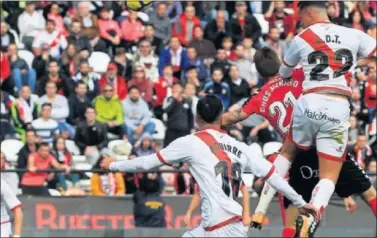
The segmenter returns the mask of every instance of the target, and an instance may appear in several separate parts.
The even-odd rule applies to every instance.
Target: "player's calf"
[[[377,201],[376,190],[372,185],[368,190],[361,194],[362,197],[365,202],[368,203],[368,204],[372,210],[375,216],[377,216]]]

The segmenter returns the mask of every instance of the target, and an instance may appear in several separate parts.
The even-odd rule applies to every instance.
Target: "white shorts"
[[[0,231],[1,237],[8,237],[6,238],[12,237],[11,223],[10,222],[6,222],[6,223],[1,224],[1,229]]]
[[[200,225],[192,230],[185,232],[182,237],[248,237],[248,227],[244,227],[243,223],[241,222],[234,222],[220,228],[216,229],[212,231],[206,231],[202,225]]]
[[[345,159],[348,134],[350,111],[350,104],[346,99],[330,97],[329,96],[311,93],[311,94],[302,95],[295,104],[293,114],[289,135],[289,139],[297,145],[301,149],[308,150],[311,146],[316,145],[318,156],[323,158],[342,162]]]

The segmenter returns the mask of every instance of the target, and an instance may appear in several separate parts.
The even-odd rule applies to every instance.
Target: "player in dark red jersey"
[[[278,76],[278,70],[280,66],[280,62],[276,53],[272,50],[268,48],[264,48],[256,52],[254,60],[258,71],[262,79],[267,80],[266,84],[262,87],[259,93],[251,98],[244,104],[243,108],[235,112],[227,113],[223,116],[223,125],[229,125],[244,120],[254,113],[258,114],[266,118],[274,128],[284,139],[288,136],[290,122],[292,117],[295,100],[301,95],[302,91],[301,85],[304,76],[302,70],[295,70],[292,75],[292,79],[288,82]],[[341,197],[346,198],[353,194],[359,194],[367,202],[376,216],[376,192],[364,172],[353,159],[351,156],[347,156],[342,169],[340,175],[335,191]],[[292,187],[308,201],[310,200],[312,192],[319,179],[317,175],[308,177],[300,168],[306,168],[312,171],[318,171],[318,157],[316,153],[316,149],[313,148],[307,151],[303,151],[299,153],[289,172],[289,180]],[[295,231],[294,222],[298,214],[298,209],[294,209],[287,201],[284,201],[286,212],[283,235],[285,237],[292,237]],[[261,228],[263,220],[273,196],[269,196],[263,202],[259,202],[256,212],[253,217],[253,226]],[[270,160],[275,158],[271,155]]]

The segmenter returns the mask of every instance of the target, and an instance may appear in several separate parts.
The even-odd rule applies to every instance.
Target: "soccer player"
[[[233,199],[233,191],[232,187],[240,185],[242,172],[248,170],[257,176],[265,179],[267,183],[287,196],[295,206],[299,207],[302,212],[314,212],[314,210],[304,202],[301,196],[296,193],[280,175],[276,173],[271,163],[261,157],[254,155],[253,151],[246,144],[238,142],[220,129],[223,110],[223,106],[220,99],[213,95],[208,95],[198,101],[196,122],[201,130],[197,133],[177,139],[160,151],[154,154],[137,158],[132,160],[117,162],[109,156],[103,160],[101,166],[112,171],[133,172],[143,172],[153,168],[185,162],[188,164],[190,171],[200,188],[201,208],[203,220],[198,227],[185,233],[183,237],[200,237],[217,236],[246,237],[247,234],[242,223],[242,206]]]
[[[16,196],[6,181],[1,177],[1,237],[20,237],[22,229],[23,217],[23,213],[21,209],[21,203]],[[12,234],[12,228],[9,215],[8,210],[12,211],[14,215],[14,231]]]
[[[292,79],[288,81],[281,78],[278,74],[280,63],[278,56],[272,49],[267,48],[263,48],[257,51],[254,57],[256,68],[261,78],[265,80],[266,84],[261,88],[259,93],[251,98],[244,104],[243,108],[235,112],[223,114],[223,124],[227,125],[239,122],[247,118],[254,113],[258,114],[266,118],[274,128],[281,136],[285,140],[289,132],[289,125],[292,118],[294,104],[302,92],[302,83],[304,79],[304,74],[302,70],[293,70]],[[371,184],[368,178],[351,156],[347,156],[346,160],[343,165],[338,182],[335,189],[336,193],[341,197],[345,198],[353,194],[359,194],[368,204],[376,216],[376,191]],[[309,202],[313,190],[319,180],[318,175],[318,157],[315,149],[313,146],[310,150],[299,152],[289,171],[289,182],[291,186]],[[283,237],[292,237],[295,232],[294,221],[298,214],[298,211],[289,205],[289,201],[284,201],[286,212],[284,226]],[[267,196],[264,200],[259,202],[253,217],[253,226],[261,228],[267,208],[271,201],[273,196]],[[277,155],[269,156],[269,160],[276,160]]]

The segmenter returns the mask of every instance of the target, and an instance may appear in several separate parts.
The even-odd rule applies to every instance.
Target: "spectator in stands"
[[[57,169],[64,169],[66,174],[69,174],[70,170],[69,166],[60,163],[50,154],[49,149],[49,143],[41,143],[38,147],[37,152],[31,153],[28,158],[28,171],[23,176],[21,181],[21,185],[23,194],[28,195],[49,195],[48,191],[44,184],[49,179],[54,177],[46,172],[36,172],[40,170],[50,169],[51,166]]]
[[[88,61],[81,61],[79,71],[73,79],[74,82],[83,81],[87,86],[89,99],[92,100],[98,95],[100,91],[99,86],[99,77],[98,73],[90,72],[90,67]]]
[[[2,180],[3,178],[10,186],[16,195],[19,185],[19,178],[16,173],[13,173],[7,172],[5,173],[1,173],[0,175]],[[14,168],[11,163],[7,160],[6,155],[2,152],[0,152],[0,172],[4,170],[9,170],[14,169]]]
[[[365,91],[364,100],[369,110],[370,120],[371,121],[376,111],[377,103],[376,104],[377,96],[377,81],[376,66],[376,62],[368,64],[368,68],[366,78],[367,78],[365,86]]]
[[[67,47],[68,43],[66,37],[62,34],[56,30],[56,26],[54,21],[52,20],[47,20],[46,22],[46,26],[45,30],[41,31],[35,38],[32,45],[34,54],[36,55],[40,55],[41,53],[41,48],[44,43],[49,44],[50,48],[50,54],[53,58],[57,59],[60,58],[61,52],[62,51]]]
[[[58,3],[54,2],[53,1],[49,7],[49,12],[47,15],[47,19],[50,20],[54,21],[56,25],[56,30],[60,33],[66,35],[66,29],[65,31],[64,21],[62,15],[59,11],[59,7]]]
[[[348,24],[349,24],[351,28],[357,29],[363,31],[365,31],[365,21],[364,17],[362,13],[359,9],[356,9],[350,13],[349,20]]]
[[[187,68],[185,76],[186,78],[186,83],[192,84],[195,85],[196,88],[201,88],[205,83],[205,81],[200,81],[198,77],[198,71],[196,67],[190,66],[192,67]]]
[[[113,53],[115,49],[120,43],[120,39],[122,32],[121,34],[120,28],[117,21],[111,19],[109,9],[105,7],[101,8],[100,17],[101,17],[98,21],[99,36],[100,36],[102,40],[106,42],[107,47],[111,47],[112,51]]]
[[[211,74],[212,73],[214,69],[219,68],[223,71],[225,75],[228,75],[230,67],[230,64],[228,60],[227,59],[226,53],[224,49],[219,49],[218,48],[217,53],[215,60],[212,64],[210,70]]]
[[[280,37],[288,42],[293,39],[295,28],[295,24],[293,16],[290,15],[284,12],[285,5],[285,1],[271,1],[270,4],[268,11],[264,14],[265,19],[269,22],[269,26],[270,28],[274,27],[278,27],[280,33],[281,33]]]
[[[114,57],[113,61],[117,64],[118,70],[118,75],[121,76],[127,80],[130,80],[132,76],[132,63],[127,59],[125,49],[123,48],[116,48]]]
[[[39,79],[47,75],[48,71],[48,65],[51,60],[53,60],[52,56],[50,54],[50,48],[49,44],[42,44],[41,50],[41,54],[34,57],[32,64],[32,68],[35,69],[37,76],[38,82],[39,80]],[[38,85],[37,87],[37,92],[38,90]]]
[[[0,141],[3,141],[6,137],[11,136],[14,134],[14,130],[11,121],[11,111],[13,103],[11,97],[8,93],[4,91],[0,91],[0,104],[1,108],[0,113]]]
[[[350,121],[350,124],[348,136],[348,146],[354,147],[353,146],[356,144],[358,135],[359,133],[358,129],[357,118],[354,116],[350,116],[349,123]]]
[[[205,35],[204,33],[205,38],[214,43],[217,49],[221,48],[222,43],[223,39],[225,36],[229,36],[232,34],[231,31],[231,25],[228,21],[227,23],[225,16],[225,12],[222,10],[218,10],[216,14],[216,16],[214,20],[210,21],[207,25],[205,29]]]
[[[234,50],[233,47],[233,41],[232,37],[228,36],[226,36],[225,38],[224,36],[222,43],[222,47],[225,51],[226,56],[229,61],[234,60],[236,59],[236,55]]]
[[[140,40],[139,45],[140,43],[140,42],[145,40],[149,42],[151,44],[152,48],[152,49],[156,55],[159,55],[161,48],[163,45],[163,43],[161,39],[155,36],[155,32],[154,27],[152,24],[146,24],[144,27],[144,35]]]
[[[372,156],[372,151],[369,145],[368,146],[368,141],[366,135],[364,134],[359,134],[357,140],[357,142],[352,152],[352,153],[355,157],[356,160],[361,167],[366,169],[368,164],[371,160]]]
[[[75,143],[79,148],[81,154],[85,155],[89,163],[93,165],[97,162],[101,155],[102,154],[107,153],[108,149],[107,148],[108,143],[107,130],[106,125],[96,120],[96,113],[95,109],[91,107],[87,107],[85,112],[85,116],[86,120],[83,121],[78,124],[76,134],[74,139]]]
[[[246,80],[252,86],[258,84],[258,79],[257,72],[255,68],[255,65],[249,61],[245,59],[245,52],[244,48],[242,44],[238,45],[237,46],[235,52],[237,58],[232,62],[231,63],[237,66],[239,70],[240,74],[240,77]]]
[[[199,99],[196,95],[196,89],[195,85],[188,83],[186,83],[184,91],[184,97],[186,101],[189,105],[192,110],[193,115],[195,118],[196,114],[196,107]]]
[[[180,43],[179,39],[176,37],[171,37],[170,42],[168,47],[161,51],[159,62],[159,74],[162,75],[163,67],[167,64],[169,64],[173,66],[174,76],[178,78],[181,78],[181,72],[186,68],[187,68],[189,63],[187,53]]]
[[[181,2],[177,1],[167,1],[167,16],[170,18],[171,24],[176,24],[174,23],[178,22],[180,16],[183,12],[182,6]]]
[[[204,61],[197,57],[197,53],[195,48],[191,47],[188,47],[187,50],[187,54],[189,61],[189,66],[187,67],[195,67],[198,73],[198,78],[200,82],[204,82],[208,77],[208,71],[204,63]],[[187,70],[187,69],[188,68],[184,69]]]
[[[32,127],[36,132],[36,134],[40,137],[42,141],[47,143],[52,144],[54,137],[59,134],[58,124],[55,120],[51,119],[52,105],[51,103],[43,103],[41,107],[41,109],[40,118],[39,118],[35,120],[31,123]]]
[[[35,6],[36,2],[31,1],[27,1],[26,6],[23,13],[18,17],[18,23],[17,23],[20,35],[20,38],[25,45],[27,49],[31,50],[33,41],[36,36],[37,36],[39,32],[45,28],[46,21],[41,13],[35,10]]]
[[[141,142],[134,146],[131,153],[133,155],[136,157],[138,157],[150,155],[156,152],[155,148],[154,150],[152,139],[148,136],[144,136],[141,141]]]
[[[172,32],[172,36],[176,36],[180,41],[183,46],[187,46],[187,45],[191,40],[193,38],[194,28],[201,25],[201,23],[199,19],[195,14],[195,8],[191,6],[186,6],[184,14],[180,15],[179,20],[173,25]]]
[[[154,132],[155,126],[151,119],[151,113],[146,102],[145,102],[141,96],[140,90],[136,86],[132,86],[129,90],[129,95],[126,99],[122,104],[124,113],[124,120],[126,124],[126,133],[131,144],[134,144],[135,138],[139,139],[145,136],[151,136]]]
[[[102,75],[99,81],[100,89],[101,90],[107,84],[111,84],[114,89],[114,93],[118,98],[118,99],[122,101],[126,98],[127,94],[127,85],[126,81],[123,77],[118,75],[118,70],[117,66],[114,62],[110,62],[108,65],[107,72]]]
[[[13,93],[14,89],[13,90],[14,86],[13,80],[10,76],[11,72],[10,68],[10,64],[6,54],[0,51],[0,68],[1,72],[0,77],[0,83],[1,89],[8,92],[9,93]]]
[[[15,82],[18,91],[21,89],[24,84],[29,85],[33,93],[35,91],[36,77],[36,73],[34,69],[29,67],[26,61],[18,56],[18,52],[17,45],[15,44],[10,44],[8,48],[8,56],[11,67],[12,76]]]
[[[37,139],[36,132],[33,130],[30,129],[26,131],[26,142],[24,146],[22,147],[18,153],[17,166],[18,169],[26,169],[27,167],[28,158],[30,154],[37,151]],[[22,181],[23,172],[19,172],[21,173],[18,173],[20,181],[21,179]]]
[[[107,131],[118,136],[123,137],[124,119],[121,103],[117,96],[114,95],[114,87],[110,84],[105,84],[102,89],[102,94],[96,97],[93,102],[93,105],[96,111],[97,115],[96,119],[100,122],[104,123],[107,127]]]
[[[92,104],[87,95],[87,88],[85,83],[79,80],[76,84],[75,93],[72,93],[68,100],[69,108],[69,116],[67,120],[70,125],[77,126],[81,121],[85,120],[85,115],[86,109],[92,105]]]
[[[246,60],[251,61],[249,62],[254,62],[254,57],[256,50],[253,46],[254,43],[252,39],[247,37],[243,39],[242,44],[243,45],[245,54],[244,55]]]
[[[172,34],[172,25],[170,19],[167,15],[167,4],[164,2],[158,2],[157,5],[156,10],[151,12],[150,15],[150,23],[154,25],[155,31],[155,37],[156,37],[162,40],[164,44],[167,44]]]
[[[12,107],[12,118],[14,126],[14,130],[21,136],[21,139],[24,143],[26,139],[26,133],[25,133],[27,129],[31,128],[31,122],[38,118],[39,100],[37,96],[32,94],[30,88],[27,86],[23,86],[19,93],[19,98],[13,102]]]
[[[134,70],[137,64],[143,67],[145,71],[146,77],[148,79],[152,81],[152,82],[156,82],[157,81],[159,76],[158,67],[158,58],[154,52],[152,48],[152,46],[150,42],[146,40],[144,40],[139,43],[139,45],[138,49],[135,53],[132,60],[133,68]]]
[[[224,105],[224,109],[226,110],[230,105],[230,99],[231,101],[230,94],[230,88],[227,82],[223,81],[224,77],[224,72],[220,69],[214,69],[212,72],[212,80],[206,83],[203,88],[202,92],[200,94],[204,96],[204,95],[209,94],[213,94],[219,97]]]
[[[256,45],[259,41],[259,38],[262,36],[261,27],[258,21],[253,15],[248,13],[247,10],[246,2],[242,1],[238,1],[237,0],[235,9],[236,11],[232,18],[231,23],[231,27],[234,38],[235,36],[239,41],[241,40],[245,37],[250,37]]]
[[[142,38],[144,34],[143,23],[139,20],[137,18],[137,12],[135,11],[129,11],[129,13],[128,18],[122,21],[121,23],[121,27],[122,37],[121,35],[122,40],[121,45],[127,50],[125,51],[130,51],[132,47],[136,45],[141,38]]]
[[[125,186],[123,178],[122,173],[118,172],[100,172],[98,173],[94,173],[91,177],[91,194],[95,196],[121,196],[125,194]],[[102,160],[101,158],[93,167],[93,169],[101,169],[100,164]]]
[[[77,72],[79,67],[80,57],[77,51],[76,47],[73,43],[69,43],[66,49],[62,54],[60,61],[60,65],[62,73],[63,74],[68,76],[71,77],[71,78],[75,76]]]
[[[82,25],[81,21],[77,20],[73,20],[71,24],[71,29],[70,34],[67,39],[69,44],[74,44],[76,47],[77,51],[82,51],[80,50],[85,49],[89,50],[90,53],[92,49],[93,48],[91,44],[90,39],[84,34]]]
[[[9,32],[9,28],[7,23],[3,20],[1,20],[0,34],[1,38],[0,47],[0,51],[7,51],[8,46],[15,43],[15,39],[14,35]]]
[[[211,41],[203,38],[204,32],[202,27],[200,26],[196,26],[193,31],[194,31],[194,35],[192,39],[189,43],[187,47],[192,47],[196,49],[198,58],[199,58],[204,61],[215,58],[216,53],[216,49],[214,43]]]
[[[238,66],[234,65],[231,65],[229,73],[229,79],[228,83],[230,87],[230,94],[231,96],[230,105],[232,105],[236,103],[240,100],[246,97],[249,97],[250,93],[250,87],[247,81],[244,79],[240,77],[240,72]]]
[[[137,65],[134,70],[134,74],[132,78],[128,83],[128,87],[134,86],[138,87],[144,100],[149,104],[152,103],[153,95],[153,82],[147,78],[146,79],[145,70],[143,66]]]
[[[72,156],[65,146],[65,140],[63,137],[59,136],[54,140],[52,150],[52,154],[59,164],[67,166],[70,167],[72,166]],[[74,187],[79,180],[79,174],[75,173],[71,173],[66,175],[58,172],[59,173],[55,173],[55,177],[58,181],[60,186],[60,190],[63,194],[68,188],[68,186],[66,181],[67,179],[72,182],[72,183]]]
[[[187,102],[185,98],[183,98],[183,88],[179,83],[175,83],[172,88],[172,96],[167,99],[163,106],[164,112],[166,113],[168,118],[166,123],[167,127],[166,134],[164,141],[164,147],[168,146],[171,142],[180,137],[190,134],[192,129],[194,125],[194,121],[192,111]]]
[[[288,47],[285,41],[281,40],[280,37],[281,33],[280,33],[278,28],[274,26],[275,27],[270,27],[268,37],[264,44],[266,46],[276,51],[276,52],[280,58],[282,60]]]

